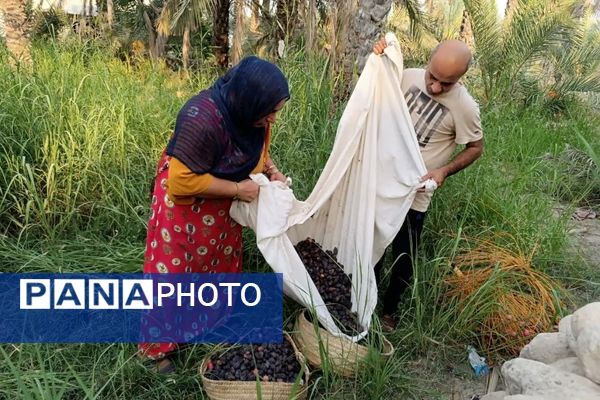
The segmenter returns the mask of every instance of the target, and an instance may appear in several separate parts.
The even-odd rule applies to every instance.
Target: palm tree
[[[388,15],[393,4],[406,10],[408,14],[411,25],[421,22],[423,12],[420,8],[420,0],[335,0],[339,19],[342,25],[347,25],[337,28],[342,32],[340,38],[345,43],[345,47],[341,57],[342,67],[335,66],[335,52],[333,53],[332,62],[336,75],[342,78],[342,85],[338,94],[345,98],[349,93],[354,82],[355,72],[361,73],[363,68],[375,42],[383,35]],[[331,42],[331,46],[335,48],[335,42]]]
[[[470,30],[467,13],[464,12],[464,6],[461,0],[437,0],[427,12],[418,18],[423,21],[416,26],[411,28],[413,31],[419,28],[419,34],[431,34],[435,40],[436,44],[445,40],[463,38],[467,43]]]
[[[259,28],[260,24],[260,4],[257,0],[253,0],[255,1],[251,1],[251,12],[252,10],[251,19],[251,29],[253,32],[257,32]]]
[[[518,0],[507,0],[506,3],[506,5],[504,13],[505,18],[510,18],[512,11],[516,8],[518,4]]]
[[[271,15],[271,0],[262,0],[262,3],[260,8],[261,10],[261,19],[260,23],[262,32],[263,31],[265,31],[264,27],[269,25],[271,21],[270,19]],[[256,3],[260,0],[252,0]]]
[[[354,55],[352,61],[356,60],[357,68],[359,72],[363,69],[368,55],[369,55],[376,40],[382,35],[387,16],[392,6],[393,0],[359,0],[357,11],[354,18],[350,34],[351,35],[350,46],[351,51],[349,55]]]
[[[245,20],[244,19],[244,14],[245,0],[236,0],[235,5],[235,26],[233,35],[232,40],[232,64],[234,65],[238,63],[241,59],[243,55],[242,45],[243,41]]]
[[[114,15],[114,11],[113,0],[106,0],[106,5],[107,9],[106,11],[107,19],[107,23],[109,30],[112,30],[113,26]]]
[[[308,55],[312,55],[314,52],[316,42],[317,32],[317,11],[316,0],[308,0],[308,6],[306,14],[306,44],[305,48]]]
[[[214,53],[218,64],[223,68],[227,68],[229,63],[228,53],[229,47],[229,18],[230,0],[215,0],[215,7],[213,13],[213,39]]]
[[[333,75],[338,81],[336,88],[336,97],[343,99],[349,96],[354,82],[354,62],[356,59],[356,38],[352,35],[354,31],[352,25],[358,5],[358,1],[353,1],[335,0],[331,6],[328,16],[329,22],[329,42],[331,49],[329,57]]]
[[[420,5],[420,0],[358,0],[358,4],[354,16],[349,34],[348,44],[348,50],[346,53],[346,62],[351,64],[344,67],[346,71],[353,70],[355,65],[358,72],[361,72],[376,40],[382,36],[389,12],[393,3],[398,7],[406,9],[411,25],[421,23],[423,12]]]
[[[18,0],[0,0],[0,10],[3,14],[6,44],[8,49],[12,55],[15,63],[30,66],[32,62],[30,52],[30,44],[28,35],[29,25],[25,11],[25,2]]]
[[[295,38],[299,31],[300,23],[300,0],[277,0],[276,7],[276,17],[278,28],[276,31],[276,40],[288,40],[291,38]]]
[[[141,15],[145,25],[148,37],[148,41],[150,54],[153,59],[157,59],[163,57],[165,51],[165,47],[168,36],[165,30],[158,29],[158,23],[164,10],[169,2],[169,0],[166,0],[162,8],[158,7],[153,0],[147,5],[141,0],[136,0],[137,9]]]
[[[576,95],[597,99],[600,94],[600,27],[595,26],[592,18],[586,18],[578,21],[575,27],[560,45],[551,46],[548,56],[548,62],[540,65],[541,69],[531,72],[537,76],[544,75],[552,78],[541,81],[542,89],[550,102],[557,102],[569,96]]]
[[[171,34],[183,37],[182,50],[182,55],[184,68],[188,69],[189,63],[191,44],[190,40],[191,32],[195,32],[201,24],[203,15],[207,15],[214,6],[214,0],[169,0],[164,3],[158,22],[158,32],[166,38]]]
[[[521,73],[540,60],[554,44],[565,41],[565,32],[569,30],[572,25],[570,10],[573,4],[572,0],[532,0],[525,2],[516,2],[513,9],[509,11],[511,16],[502,22],[498,17],[495,0],[464,0],[465,8],[469,15],[474,37],[475,53],[481,74],[486,101],[491,101],[512,93]]]
[[[468,11],[464,8],[459,32],[459,38],[463,41],[472,49],[474,46],[474,42],[473,33],[469,16]]]

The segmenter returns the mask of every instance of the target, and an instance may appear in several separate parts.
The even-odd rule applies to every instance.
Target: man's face
[[[440,62],[432,60],[427,67],[425,74],[425,79],[426,91],[431,95],[438,95],[450,91],[460,78],[460,76],[454,76],[450,74],[444,73],[443,64],[440,69]]]

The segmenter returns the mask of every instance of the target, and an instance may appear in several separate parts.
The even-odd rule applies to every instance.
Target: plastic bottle
[[[477,352],[474,347],[469,345],[467,346],[468,356],[468,360],[474,371],[476,376],[481,376],[485,375],[489,372],[489,368],[486,362],[485,363],[485,358],[480,356]]]

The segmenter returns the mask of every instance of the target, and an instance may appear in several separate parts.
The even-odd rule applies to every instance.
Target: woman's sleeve
[[[168,174],[167,185],[167,195],[174,201],[186,197],[194,197],[201,196],[203,192],[205,192],[214,179],[214,176],[209,173],[197,174],[192,171],[184,164],[175,157],[171,157]]]

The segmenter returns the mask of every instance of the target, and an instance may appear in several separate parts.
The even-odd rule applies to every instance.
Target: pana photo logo
[[[271,342],[279,343],[282,339],[283,313],[283,282],[281,274],[265,273],[180,274],[102,273],[34,273],[12,274],[0,274],[0,308],[3,312],[0,322],[0,343],[141,343],[145,342],[210,343],[234,342],[238,343]]]
[[[194,282],[160,282],[156,283],[156,297],[154,286],[155,282],[151,279],[20,279],[20,309],[59,309],[63,310],[74,309],[93,309],[100,310],[121,309],[142,310],[157,307],[163,307],[166,299],[176,299],[177,307],[188,306],[194,307],[198,305],[205,307],[214,307],[219,301],[220,295],[224,293],[227,307],[232,307],[234,302],[234,288],[238,289],[238,298],[246,307],[254,307],[261,301],[261,288],[255,283],[223,282],[216,284],[209,282],[198,283]]]

